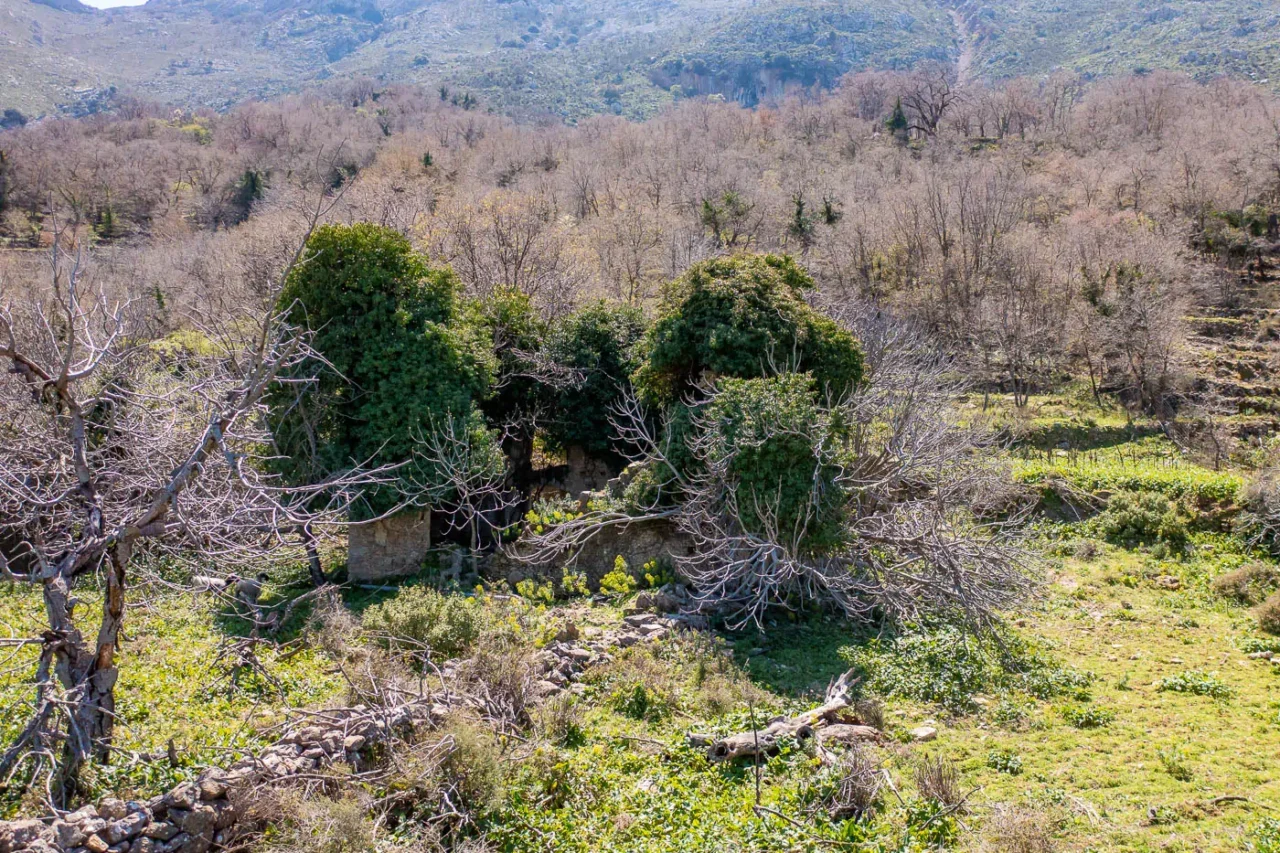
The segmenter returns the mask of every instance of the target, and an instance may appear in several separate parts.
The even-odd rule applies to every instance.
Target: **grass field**
[[[1033,528],[1034,569],[1045,581],[1039,598],[1009,615],[999,641],[977,638],[940,624],[864,629],[819,615],[777,619],[761,633],[689,635],[616,651],[614,661],[587,670],[552,726],[542,721],[528,737],[493,739],[495,776],[474,830],[501,850],[855,850],[1270,851],[1275,840],[1280,794],[1280,667],[1248,653],[1280,647],[1280,640],[1258,633],[1252,611],[1213,592],[1215,577],[1266,558],[1232,532],[1241,474],[1203,469],[1174,451],[1163,437],[1113,411],[1089,411],[1071,396],[1041,399],[1022,421],[1010,459],[1015,478],[1058,495],[1063,481],[1095,502],[1079,521],[1056,505]],[[153,761],[119,760],[96,778],[100,789],[131,797],[154,793],[239,749],[268,743],[289,709],[343,701],[345,686],[334,659],[304,631],[278,647],[263,643],[255,649],[262,673],[231,653],[248,626],[209,601],[156,589],[129,617],[122,672],[120,745],[125,755],[163,752],[171,738],[182,757],[179,768]],[[860,671],[862,694],[882,702],[887,740],[871,752],[888,779],[873,816],[833,821],[823,808],[835,779],[806,744],[791,743],[759,766],[714,764],[686,741],[690,733],[728,734],[813,706],[832,677],[852,666]],[[570,620],[587,639],[618,625],[625,599],[600,604],[577,599],[552,605],[532,600],[504,605],[502,630],[519,634],[534,650]],[[1186,529],[1185,543],[1118,541],[1104,508],[1109,495],[1134,491],[1161,494]],[[10,736],[21,723],[34,648],[19,649],[0,675],[0,735]],[[924,755],[955,763],[964,806],[950,812],[918,794],[914,772]],[[30,589],[0,587],[0,614],[11,637],[38,632],[40,602]],[[1031,825],[1047,829],[1054,847],[1019,847],[1009,838]],[[357,612],[389,594],[360,593],[346,602]],[[937,739],[913,743],[913,728],[936,727]],[[291,569],[278,575],[272,594],[283,594]],[[9,812],[31,806],[9,798]]]

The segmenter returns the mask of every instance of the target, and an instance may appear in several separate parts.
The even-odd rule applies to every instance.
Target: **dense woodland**
[[[1188,632],[1211,620],[1260,666],[1280,652],[1277,547],[1273,268],[1280,243],[1280,100],[1247,83],[1155,73],[1088,82],[1066,75],[961,86],[947,69],[926,65],[911,73],[853,73],[832,89],[749,110],[715,97],[685,100],[643,124],[612,117],[529,125],[491,114],[469,97],[365,81],[213,114],[124,101],[114,113],[34,122],[0,133],[0,356],[11,370],[0,389],[0,569],[12,584],[1,801],[11,813],[60,816],[109,792],[145,799],[282,737],[316,774],[273,786],[255,775],[248,800],[220,776],[209,788],[70,822],[67,836],[115,832],[136,851],[214,849],[233,824],[264,849],[584,849],[583,833],[607,834],[612,849],[662,850],[664,825],[691,849],[1042,850],[1140,849],[1185,816],[1161,803],[1131,828],[1074,796],[973,806],[951,759],[910,752],[938,735],[927,713],[1019,733],[1104,729],[1116,720],[1095,673],[1075,666],[1048,614],[1091,612],[1074,571],[1097,596],[1134,596]],[[226,704],[159,736],[131,702],[130,620],[160,618],[191,589],[211,595],[206,630],[219,636],[212,677],[173,676]],[[429,509],[436,548],[405,587],[360,584],[345,575],[347,529]],[[1195,788],[1205,849],[1280,850],[1280,823],[1218,819],[1223,803],[1273,801],[1275,792],[1204,789],[1179,747],[1160,748],[1165,775]],[[588,542],[649,525],[683,543],[672,556],[595,573],[574,562]],[[342,702],[341,750],[282,722],[219,730],[263,702],[285,714]],[[667,763],[668,813],[639,818],[614,795],[650,763]],[[1191,669],[1150,689],[1229,700],[1231,681]],[[1274,705],[1251,695],[1237,704],[1273,749]],[[978,765],[1013,785],[1023,758],[995,748]],[[581,495],[565,484],[582,462],[601,476]],[[1024,639],[1023,608],[1037,608],[1045,636]],[[183,641],[148,622],[159,646]],[[828,642],[841,665],[817,665]]]

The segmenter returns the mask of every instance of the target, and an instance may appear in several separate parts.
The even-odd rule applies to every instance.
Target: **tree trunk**
[[[304,524],[299,527],[299,532],[305,546],[308,562],[310,578],[315,588],[320,588],[328,583],[318,551],[317,539],[309,524]]]
[[[107,550],[102,617],[95,645],[91,649],[74,620],[75,599],[71,595],[71,583],[76,567],[85,565],[71,554],[61,562],[42,586],[50,628],[45,640],[52,650],[54,673],[63,689],[67,727],[62,759],[57,772],[55,796],[61,806],[71,803],[78,794],[80,771],[91,758],[105,763],[109,760],[115,720],[114,689],[119,675],[115,659],[125,612],[125,590],[130,548],[124,543]]]

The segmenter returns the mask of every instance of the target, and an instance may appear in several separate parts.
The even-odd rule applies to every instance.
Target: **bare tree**
[[[269,475],[262,449],[270,446],[262,402],[265,393],[292,367],[315,356],[302,333],[273,312],[229,318],[219,327],[202,329],[207,345],[178,351],[147,344],[141,315],[129,299],[114,300],[94,282],[84,246],[67,248],[57,239],[49,256],[50,296],[22,310],[0,302],[0,357],[9,364],[12,380],[0,386],[5,441],[0,442],[0,531],[19,544],[15,551],[26,571],[14,572],[2,554],[0,568],[8,579],[41,585],[48,621],[37,665],[33,715],[0,759],[0,778],[10,778],[25,763],[32,780],[45,776],[56,800],[65,803],[76,796],[78,771],[90,758],[109,759],[114,725],[119,641],[132,569],[139,556],[166,555],[235,564],[287,546],[298,525],[339,525],[358,489],[379,482],[379,472],[344,474],[307,488],[288,488]],[[75,588],[100,571],[104,598],[96,637],[87,637],[78,617]]]
[[[783,516],[779,495],[744,490],[734,474],[734,459],[748,444],[728,453],[715,445],[716,428],[705,415],[718,390],[707,386],[691,404],[693,425],[684,451],[697,461],[692,467],[679,464],[669,430],[660,429],[631,395],[620,405],[615,426],[629,444],[643,448],[643,463],[670,473],[667,493],[641,512],[590,511],[566,524],[526,535],[515,553],[532,562],[550,562],[575,549],[604,528],[661,518],[672,519],[693,542],[692,554],[677,556],[677,570],[692,584],[697,609],[725,613],[731,625],[762,624],[767,609],[796,601],[831,606],[853,619],[911,619],[927,613],[948,613],[983,628],[997,612],[1033,590],[1016,532],[1028,509],[1009,489],[1006,473],[994,462],[990,436],[959,421],[952,404],[959,387],[951,363],[917,333],[873,309],[845,301],[832,312],[865,343],[870,381],[846,398],[826,402],[825,412],[845,424],[846,436],[838,441],[815,441],[810,503]],[[841,545],[815,554],[804,542],[831,500],[838,499],[846,534]]]

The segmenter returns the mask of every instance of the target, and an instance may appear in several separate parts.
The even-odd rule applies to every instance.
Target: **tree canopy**
[[[395,505],[401,492],[433,484],[436,472],[416,458],[419,439],[447,419],[470,418],[492,382],[493,358],[481,331],[462,321],[456,280],[450,270],[431,268],[400,233],[371,223],[320,226],[306,243],[305,260],[290,274],[277,303],[293,323],[314,330],[313,346],[329,364],[311,363],[307,368],[315,389],[303,405],[275,409],[276,435],[286,473],[296,479],[316,479],[355,464],[400,465],[398,482],[366,494],[367,510],[380,513]]]
[[[816,391],[838,397],[851,391],[862,379],[863,361],[855,338],[809,306],[803,295],[814,286],[811,277],[788,255],[743,255],[700,262],[664,288],[658,319],[645,339],[646,360],[635,376],[637,388],[647,403],[665,405],[678,401],[701,382],[716,377],[757,378],[791,372],[807,372],[813,375]]]

